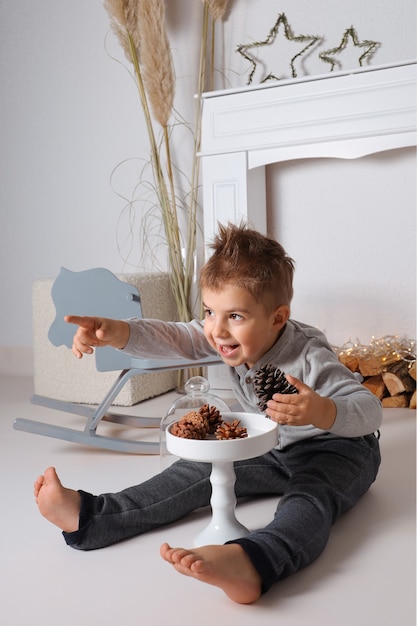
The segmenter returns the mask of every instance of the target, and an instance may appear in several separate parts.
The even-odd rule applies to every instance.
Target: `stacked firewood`
[[[362,384],[381,400],[383,407],[390,408],[416,408],[416,361],[396,357],[395,361],[387,364],[387,359],[366,351],[361,354],[354,351],[342,351],[338,353],[339,360],[353,372],[358,372],[363,378]]]

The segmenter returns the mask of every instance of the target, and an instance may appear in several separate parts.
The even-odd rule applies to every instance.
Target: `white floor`
[[[159,545],[166,540],[174,545],[190,546],[194,536],[207,524],[209,511],[202,511],[181,522],[107,549],[84,553],[68,548],[56,528],[39,516],[32,495],[32,481],[48,464],[56,466],[65,484],[94,492],[114,491],[143,480],[159,471],[160,464],[158,456],[136,456],[90,449],[78,445],[13,430],[13,419],[23,417],[82,427],[84,419],[30,404],[32,384],[29,378],[4,378],[0,379],[0,462],[2,481],[0,551],[0,602],[1,622],[6,626],[25,626],[36,623],[46,626],[103,626],[165,624],[186,626],[234,623],[244,626],[280,624],[292,626],[416,626],[415,532],[415,413],[409,409],[385,410],[381,442],[383,462],[378,480],[358,505],[334,526],[330,541],[323,555],[310,567],[277,585],[252,606],[235,605],[219,590],[178,574],[159,557]],[[237,514],[242,523],[250,527],[266,523],[273,513],[276,503],[272,498],[238,505]],[[173,393],[142,404],[133,410],[150,415],[162,414],[171,403]]]

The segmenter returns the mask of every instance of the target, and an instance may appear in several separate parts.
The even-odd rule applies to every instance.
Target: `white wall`
[[[398,151],[386,152],[351,161],[329,159],[291,162],[272,166],[269,180],[270,206],[278,207],[270,215],[270,229],[296,261],[292,314],[295,319],[306,321],[324,330],[332,343],[339,346],[350,339],[368,344],[372,337],[379,338],[389,335],[415,337],[416,272],[416,231],[415,210],[416,204],[415,149],[404,149]]]
[[[3,297],[0,312],[0,371],[10,371],[31,348],[31,285],[37,277],[56,276],[61,265],[76,270],[102,265],[114,271],[133,271],[140,263],[140,218],[132,225],[119,194],[129,196],[137,183],[138,169],[149,153],[134,83],[129,76],[119,46],[109,32],[107,15],[100,1],[28,0],[0,1],[0,78],[2,89],[0,104],[0,201],[2,244],[0,248],[0,289]],[[368,341],[373,334],[415,334],[415,154],[411,149],[350,162],[313,161],[290,162],[268,168],[269,229],[297,260],[296,294],[293,308],[294,316],[327,330],[330,339],[339,344],[350,337]],[[353,24],[360,38],[382,42],[372,61],[372,66],[416,58],[415,0],[394,3],[390,0],[339,0],[317,3],[306,0],[230,0],[228,16],[219,34],[223,44],[218,55],[223,71],[216,76],[216,88],[246,84],[248,64],[235,50],[238,44],[264,40],[279,13],[285,12],[295,34],[318,34],[324,38],[319,47],[297,65],[298,75],[324,73],[330,69],[318,59],[318,51],[338,45],[345,30]],[[171,0],[168,4],[168,20],[177,76],[177,107],[192,121],[201,9],[200,0]],[[288,61],[298,50],[280,34],[274,47],[259,49],[269,70],[288,78]],[[358,48],[349,45],[344,52],[342,70],[358,66]],[[127,159],[127,163],[117,171],[111,186],[110,179],[114,167]]]

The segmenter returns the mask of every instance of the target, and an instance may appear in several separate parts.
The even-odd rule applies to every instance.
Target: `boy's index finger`
[[[95,318],[84,316],[83,316],[68,315],[64,317],[64,321],[68,323],[84,327],[85,328],[90,328],[95,325]]]

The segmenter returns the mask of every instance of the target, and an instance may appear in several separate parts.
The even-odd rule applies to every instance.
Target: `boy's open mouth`
[[[234,345],[217,345],[219,353],[225,356],[229,355],[230,354],[235,351],[238,347],[238,344]]]

